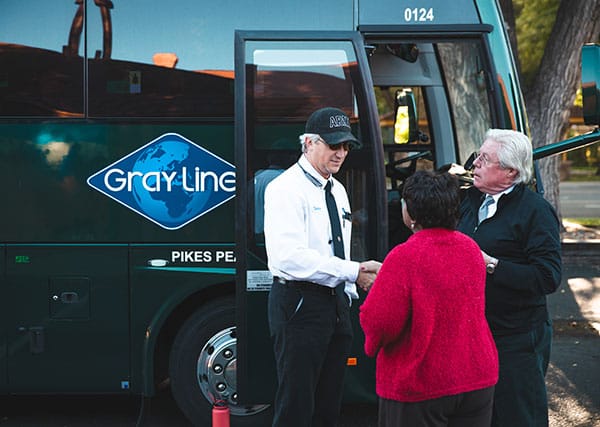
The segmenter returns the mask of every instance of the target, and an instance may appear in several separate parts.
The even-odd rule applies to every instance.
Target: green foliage
[[[547,41],[551,33],[555,20],[560,0],[513,0],[513,4],[516,20],[516,29],[518,48],[518,53],[520,64],[522,77],[522,81],[526,86],[530,85],[539,67]]]
[[[564,218],[565,221],[573,223],[578,224],[585,227],[600,227],[600,218]]]
[[[572,163],[570,176],[565,181],[577,182],[581,182],[600,181],[600,176],[598,173],[600,166],[578,166],[577,163],[585,163],[585,160],[580,162],[575,161]],[[582,151],[586,149],[575,150],[578,151]]]

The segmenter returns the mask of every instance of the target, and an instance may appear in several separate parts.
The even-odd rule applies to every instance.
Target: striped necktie
[[[484,200],[479,209],[478,216],[478,224],[480,223],[488,217],[488,212],[489,206],[495,202],[492,196],[488,195],[487,195]]]

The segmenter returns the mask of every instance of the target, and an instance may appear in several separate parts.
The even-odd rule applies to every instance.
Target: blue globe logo
[[[151,173],[150,178],[145,181],[146,186],[161,191],[148,191],[141,177],[133,178],[133,193],[138,204],[148,215],[161,224],[173,224],[185,222],[194,216],[194,212],[201,211],[209,197],[207,192],[194,191],[183,186],[184,180],[182,173],[186,175],[186,182],[193,183],[193,172],[196,165],[190,160],[189,152],[190,148],[187,143],[177,140],[165,140],[159,143],[151,145],[141,152],[133,167],[134,171],[140,171],[145,175]]]
[[[89,185],[166,229],[178,229],[233,197],[235,193],[235,167],[217,156],[178,134],[167,133],[88,178]]]

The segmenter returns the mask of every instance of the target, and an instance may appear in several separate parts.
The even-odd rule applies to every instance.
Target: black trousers
[[[278,389],[275,397],[273,427],[333,427],[337,425],[341,404],[345,369],[352,341],[352,329],[349,314],[348,299],[345,294],[334,295],[313,289],[274,282],[269,295],[268,312],[278,378]]]
[[[499,358],[499,380],[495,390],[492,427],[548,427],[548,406],[545,379],[550,357],[552,337],[552,326],[549,320],[538,325],[530,331],[518,334],[494,336]]]
[[[379,405],[379,427],[489,427],[492,415],[492,406],[494,391],[493,387],[418,402],[402,402],[380,398]]]

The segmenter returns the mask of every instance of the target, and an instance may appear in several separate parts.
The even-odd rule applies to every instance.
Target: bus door
[[[391,248],[407,239],[412,232],[402,222],[400,200],[404,181],[418,169],[437,170],[454,163],[464,165],[471,154],[477,150],[488,128],[510,126],[501,107],[500,91],[492,76],[496,75],[486,38],[492,26],[486,25],[455,26],[447,31],[438,31],[430,26],[428,31],[407,26],[372,26],[360,27],[370,51],[369,61],[378,108],[384,154],[389,208],[389,247]]]
[[[128,274],[128,245],[115,245],[7,244],[6,249],[6,271],[2,278],[3,304],[2,316],[5,320],[7,340],[7,379],[11,393],[44,393],[129,392],[129,318],[128,309],[129,293],[127,280]]]
[[[238,32],[235,41],[236,108],[235,112],[237,183],[236,205],[237,267],[236,285],[238,354],[237,365],[239,399],[241,403],[271,403],[275,390],[276,378],[267,318],[267,299],[272,280],[267,264],[263,230],[263,191],[268,182],[297,161],[301,154],[299,139],[309,115],[317,109],[328,106],[340,107],[350,118],[353,132],[364,144],[363,148],[351,151],[337,177],[344,183],[350,199],[353,225],[351,256],[353,260],[383,259],[388,241],[377,238],[387,233],[387,218],[383,154],[376,107],[365,47],[359,34],[355,32]],[[366,295],[361,290],[361,299],[352,304],[355,338],[347,375],[346,399],[364,400],[366,396],[374,396],[374,361],[364,356],[362,335],[358,322],[358,308]]]

